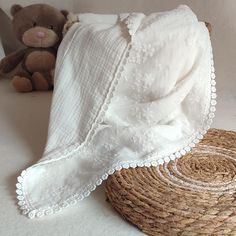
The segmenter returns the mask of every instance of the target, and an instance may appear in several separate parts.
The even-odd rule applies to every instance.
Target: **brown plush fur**
[[[11,11],[13,18],[12,23],[15,34],[19,41],[20,41],[27,47],[13,53],[4,58],[0,63],[0,74],[10,73],[17,65],[21,64],[20,68],[13,77],[12,84],[16,91],[23,92],[30,92],[34,90],[48,90],[53,88],[53,80],[52,76],[55,65],[57,49],[62,39],[62,32],[66,19],[67,11],[60,11],[51,6],[44,4],[36,4],[25,7],[18,5],[12,6]]]

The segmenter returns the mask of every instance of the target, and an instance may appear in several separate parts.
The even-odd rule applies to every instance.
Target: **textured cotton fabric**
[[[38,163],[28,168],[18,178],[17,191],[20,208],[31,218],[52,214],[88,196],[92,190],[116,170],[129,167],[159,165],[188,153],[202,137],[210,126],[214,114],[216,101],[213,60],[209,33],[203,22],[199,22],[193,12],[187,6],[181,6],[177,9],[168,12],[154,13],[147,16],[141,13],[122,14],[118,16],[105,16],[86,14],[76,16],[81,22],[74,23],[65,36],[60,46],[58,54],[55,75],[55,86],[51,110],[48,139],[44,154]]]

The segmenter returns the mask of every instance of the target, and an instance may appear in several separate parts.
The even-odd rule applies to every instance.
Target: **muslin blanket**
[[[51,110],[47,144],[42,158],[34,165],[23,171],[18,180],[16,193],[22,212],[30,218],[39,217],[57,212],[64,208],[74,204],[86,197],[112,173],[123,168],[130,168],[146,166],[155,166],[180,157],[190,151],[203,136],[209,128],[213,118],[216,104],[215,81],[211,44],[208,30],[203,22],[199,22],[193,12],[186,6],[181,6],[174,10],[146,15],[139,13],[128,13],[110,16],[91,14],[78,15],[79,22],[73,24],[66,34],[59,48],[55,73],[55,85]]]

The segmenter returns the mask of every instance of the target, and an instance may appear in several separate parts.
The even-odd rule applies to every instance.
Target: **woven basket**
[[[156,167],[144,167],[124,169],[116,172],[107,179],[106,186],[106,193],[109,201],[116,210],[126,219],[135,225],[148,235],[162,236],[187,235],[185,236],[204,235],[236,235],[236,132],[216,129],[210,129],[203,139],[192,152],[180,158],[163,165]]]

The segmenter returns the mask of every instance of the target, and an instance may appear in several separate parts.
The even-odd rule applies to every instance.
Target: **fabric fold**
[[[30,218],[39,217],[57,212],[66,207],[74,204],[88,195],[112,173],[123,168],[133,168],[139,166],[155,166],[180,157],[190,151],[209,129],[214,114],[216,101],[214,69],[211,44],[208,31],[203,22],[199,22],[193,12],[187,6],[181,6],[174,10],[160,13],[153,13],[147,16],[142,13],[129,13],[116,16],[103,16],[100,21],[96,20],[99,15],[83,15],[83,22],[74,23],[65,36],[60,46],[58,54],[55,75],[55,86],[52,103],[47,144],[42,158],[34,165],[25,170],[18,178],[17,191],[20,208]]]

